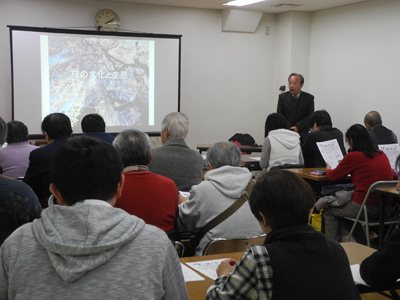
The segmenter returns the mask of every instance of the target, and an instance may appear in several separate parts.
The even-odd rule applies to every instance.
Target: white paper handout
[[[182,271],[184,278],[185,282],[195,281],[199,281],[204,280],[206,279],[204,278],[188,267],[182,263],[181,264]]]
[[[180,195],[182,195],[184,197],[189,198],[190,196],[190,192],[179,191]]]
[[[247,157],[252,160],[260,161],[261,157],[259,156],[256,157],[256,156],[252,157]]]
[[[358,283],[361,284],[365,285],[366,286],[370,286],[361,278],[360,271],[360,266],[359,264],[355,264],[350,266],[353,277],[353,280]]]
[[[399,144],[385,144],[381,145],[378,145],[379,150],[383,151],[387,156],[388,158],[392,169],[395,169],[396,166],[395,165],[397,157],[400,155],[400,148]]]
[[[338,143],[336,139],[326,141],[322,142],[318,142],[316,143],[321,154],[326,163],[329,163],[332,169],[336,168],[339,163],[343,158],[343,155],[341,151]]]
[[[218,278],[216,271],[216,269],[220,263],[222,261],[228,259],[226,258],[222,258],[224,259],[219,259],[213,260],[194,262],[189,262],[185,264],[189,265],[192,268],[210,278],[214,280]]]

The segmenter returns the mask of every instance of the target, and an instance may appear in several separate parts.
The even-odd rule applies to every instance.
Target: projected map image
[[[48,112],[63,112],[69,116],[73,127],[80,126],[80,121],[87,113],[99,113],[105,119],[107,126],[131,126],[149,122],[150,82],[150,64],[153,42],[145,40],[118,40],[110,38],[89,38],[61,36],[48,36],[48,46]],[[43,96],[47,93],[42,91]]]

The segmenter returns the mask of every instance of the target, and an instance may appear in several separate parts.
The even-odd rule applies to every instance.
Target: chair
[[[369,227],[380,226],[380,220],[369,220],[367,210],[365,203],[371,193],[377,188],[395,187],[399,181],[395,180],[396,181],[378,181],[372,184],[369,188],[366,194],[362,204],[356,218],[343,217],[348,220],[354,221],[354,223],[348,237],[347,242],[349,242],[351,238],[358,223],[362,225],[366,234],[367,246],[370,247],[369,231]],[[392,227],[396,224],[400,224],[400,216],[398,210],[398,201],[392,205],[391,212],[387,218],[383,220],[383,225],[390,225],[384,240],[386,239],[391,231]],[[362,213],[364,213],[364,220],[360,219]],[[380,235],[379,239],[383,238]],[[380,206],[383,207],[383,205]]]
[[[289,164],[285,163],[284,165],[275,166],[270,169],[270,171],[274,170],[287,169],[293,169],[304,168],[304,165],[302,164]]]
[[[185,248],[182,242],[178,241],[174,241],[174,246],[176,250],[178,255],[180,258],[183,257],[184,252]]]
[[[249,247],[253,245],[259,245],[263,244],[266,236],[266,234],[262,234],[264,235],[250,237],[239,239],[225,239],[221,238],[210,241],[206,246],[203,252],[203,255],[208,255],[224,253],[235,252],[244,252]]]

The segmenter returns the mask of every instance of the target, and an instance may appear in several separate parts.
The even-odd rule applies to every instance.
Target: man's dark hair
[[[326,110],[317,110],[319,111],[315,111],[309,118],[309,128],[312,128],[314,124],[315,123],[316,123],[318,127],[326,126],[332,127],[332,122],[331,118],[329,114]]]
[[[113,142],[113,145],[121,157],[123,164],[125,168],[129,166],[138,165],[148,165],[150,160],[151,150],[151,144],[149,136],[147,134],[135,129],[129,129],[123,131],[117,135]]]
[[[291,172],[286,170],[274,170],[264,174],[256,183],[250,197],[249,202],[251,210],[255,217],[262,222],[262,218],[259,212],[263,213],[269,226],[273,230],[309,224],[309,216],[311,208],[314,206],[315,198],[312,189],[303,179]]]
[[[382,119],[379,113],[380,112],[375,111],[371,111],[365,115],[364,122],[365,125],[369,125],[372,127],[376,125],[382,125]]]
[[[345,135],[346,141],[350,141],[351,139],[351,151],[359,151],[364,153],[367,157],[372,158],[373,158],[374,153],[380,152],[379,150],[375,149],[374,145],[368,132],[366,128],[360,124],[353,124],[347,131]]]
[[[8,129],[7,136],[7,140],[6,140],[8,144],[23,142],[28,141],[28,129],[26,125],[22,122],[14,120],[7,123],[7,131]]]
[[[46,132],[49,138],[54,140],[55,139],[67,136],[71,136],[72,132],[71,123],[69,117],[62,113],[53,113],[48,115],[47,115],[42,122],[41,129],[43,133]]]
[[[105,132],[105,129],[106,125],[104,120],[100,115],[96,113],[97,114],[89,114],[84,117],[81,122],[81,126],[82,130],[85,133],[98,132]]]
[[[115,193],[123,170],[123,165],[120,156],[112,145],[102,140],[85,136],[71,138],[56,151],[52,159],[50,171],[51,182],[56,186],[67,205],[71,206],[86,199],[95,199],[107,201],[111,199]]]
[[[291,76],[299,76],[301,80],[301,82],[299,83],[304,84],[304,79],[303,75],[295,73],[291,73],[288,78],[288,82]]]
[[[287,127],[286,120],[284,116],[278,113],[272,113],[268,115],[268,116],[265,123],[265,137],[267,137],[270,131],[278,129],[286,129]]]

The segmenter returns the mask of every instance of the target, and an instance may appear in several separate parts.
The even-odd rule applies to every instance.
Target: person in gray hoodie
[[[124,182],[123,167],[121,159],[115,149],[108,142],[88,137],[71,138],[55,152],[51,165],[51,181],[50,190],[60,204],[51,206],[42,212],[41,218],[19,228],[4,242],[0,249],[0,299],[174,299],[188,299],[188,294],[177,254],[171,242],[163,231],[124,211],[113,207],[122,189]]]
[[[240,197],[245,190],[252,176],[248,169],[240,167],[241,159],[241,153],[238,146],[230,142],[221,142],[213,145],[207,152],[207,158],[208,172],[205,174],[204,181],[193,187],[188,200],[183,202],[179,206],[179,216],[178,223],[183,230],[190,231],[194,231],[202,227],[229,207]],[[263,234],[262,230],[252,215],[249,205],[246,201],[236,212],[221,223],[209,231],[201,240],[195,251],[195,255],[202,255],[205,246],[212,240],[218,238],[240,238],[254,236]]]

